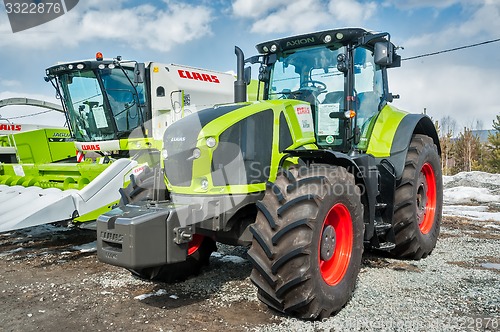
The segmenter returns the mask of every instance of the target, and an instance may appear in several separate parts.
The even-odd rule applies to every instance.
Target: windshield
[[[322,46],[294,51],[279,57],[275,64],[272,72],[269,95],[270,99],[288,98],[293,99],[299,99],[310,103],[313,109],[317,137],[328,137],[332,145],[337,137],[338,144],[341,144],[340,133],[340,120],[330,118],[330,113],[337,112],[343,109],[344,91],[344,74],[337,69],[337,56],[344,52],[344,48],[332,49]]]
[[[139,84],[136,88],[139,95],[137,96],[134,88],[122,69],[118,68],[110,69],[83,70],[78,70],[68,73],[62,74],[59,78],[64,100],[68,110],[71,128],[77,141],[99,141],[117,139],[123,137],[132,130],[142,124],[143,116],[140,105],[144,103],[143,90],[143,84]],[[129,77],[133,77],[133,69],[125,69]]]
[[[318,144],[333,147],[342,145],[343,141],[342,133],[344,124],[339,118],[330,118],[331,113],[345,111],[344,98],[345,74],[337,69],[338,57],[345,58],[346,48],[332,49],[324,46],[301,49],[282,54],[275,63],[272,69],[269,87],[269,99],[299,99],[311,104],[314,115],[315,130]],[[363,135],[367,135],[368,124],[378,112],[378,108],[383,94],[382,72],[373,62],[372,52],[360,46],[353,51],[354,85],[354,100],[353,107],[356,112],[355,126],[359,126]]]
[[[310,94],[317,98],[320,103],[324,101],[330,92],[337,92],[342,98],[344,87],[344,77],[343,73],[337,70],[337,56],[344,48],[332,50],[324,47],[318,47],[296,51],[279,57],[274,66],[271,81],[269,95],[270,99],[287,98],[291,97],[307,101],[305,97]]]

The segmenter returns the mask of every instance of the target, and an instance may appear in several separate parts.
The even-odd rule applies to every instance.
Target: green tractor
[[[386,251],[398,258],[419,259],[428,256],[436,246],[442,211],[442,181],[439,140],[432,122],[426,115],[406,113],[388,104],[396,97],[388,89],[387,69],[400,66],[400,59],[388,33],[372,33],[358,27],[318,32],[271,41],[256,45],[260,55],[245,60],[242,51],[237,47],[238,78],[235,84],[235,103],[209,108],[179,120],[166,129],[163,140],[162,168],[132,178],[130,185],[122,193],[121,206],[97,218],[98,256],[101,261],[128,269],[140,277],[153,280],[178,281],[196,273],[208,262],[216,242],[249,246],[248,257],[253,266],[251,281],[257,286],[259,299],[272,308],[293,316],[309,319],[324,318],[340,310],[349,300],[355,287],[364,249]],[[244,63],[259,64],[259,78],[263,100],[246,103],[246,87],[250,74]]]

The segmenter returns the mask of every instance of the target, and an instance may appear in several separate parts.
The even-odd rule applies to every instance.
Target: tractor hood
[[[271,174],[276,174],[279,161],[284,155],[283,151],[290,147],[298,147],[315,142],[311,106],[299,100],[275,100],[233,104],[206,109],[190,115],[176,122],[166,129],[164,137],[163,161],[166,178],[171,192],[183,194],[235,194],[257,192],[265,189],[265,184]]]
[[[203,135],[202,130],[210,123],[221,117],[245,106],[247,104],[235,104],[210,108],[192,114],[174,123],[165,130],[163,145],[164,146],[163,153],[165,172],[170,183],[176,186],[190,186],[192,178],[193,164],[196,157],[200,150],[197,146],[199,140]]]

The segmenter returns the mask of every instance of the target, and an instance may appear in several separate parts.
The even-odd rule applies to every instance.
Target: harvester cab
[[[327,317],[344,307],[354,290],[364,248],[387,251],[395,257],[418,259],[425,257],[434,249],[439,232],[442,204],[442,187],[439,140],[432,122],[426,115],[403,112],[388,103],[395,97],[389,92],[387,69],[400,66],[400,59],[388,33],[373,33],[357,27],[319,32],[276,40],[256,45],[260,54],[245,60],[241,49],[236,48],[238,78],[234,84],[235,103],[209,108],[181,119],[167,128],[163,136],[162,171],[157,174],[143,174],[130,182],[122,205],[98,218],[98,258],[107,263],[127,268],[142,278],[176,281],[198,272],[208,262],[216,241],[228,244],[249,245],[248,258],[254,267],[250,279],[257,286],[259,299],[272,308],[290,315],[310,319]],[[244,63],[259,64],[259,80],[264,100],[246,102],[246,88],[250,74]],[[153,195],[165,181],[168,192],[163,201],[155,200]]]
[[[75,139],[76,148],[82,152],[93,151],[116,157],[131,157],[139,150],[160,149],[164,130],[169,125],[188,114],[221,103],[226,103],[232,100],[232,87],[234,79],[231,74],[217,72],[172,64],[167,65],[154,62],[139,63],[134,61],[126,61],[118,57],[114,59],[103,59],[102,53],[97,53],[95,60],[79,61],[59,64],[46,69],[47,81],[51,81],[63,101],[70,130]]]

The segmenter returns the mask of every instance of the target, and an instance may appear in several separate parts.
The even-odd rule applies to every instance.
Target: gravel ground
[[[286,317],[269,309],[257,300],[255,288],[248,279],[252,268],[245,258],[246,248],[219,246],[219,252],[212,256],[210,266],[200,275],[178,284],[151,283],[133,277],[127,271],[98,262],[95,255],[95,232],[44,226],[0,235],[0,331],[107,330],[124,331],[300,331],[500,331],[500,223],[493,221],[476,221],[447,216],[443,222],[442,234],[432,255],[422,261],[400,261],[372,253],[365,254],[357,288],[351,301],[338,315],[322,321],[302,321]]]

